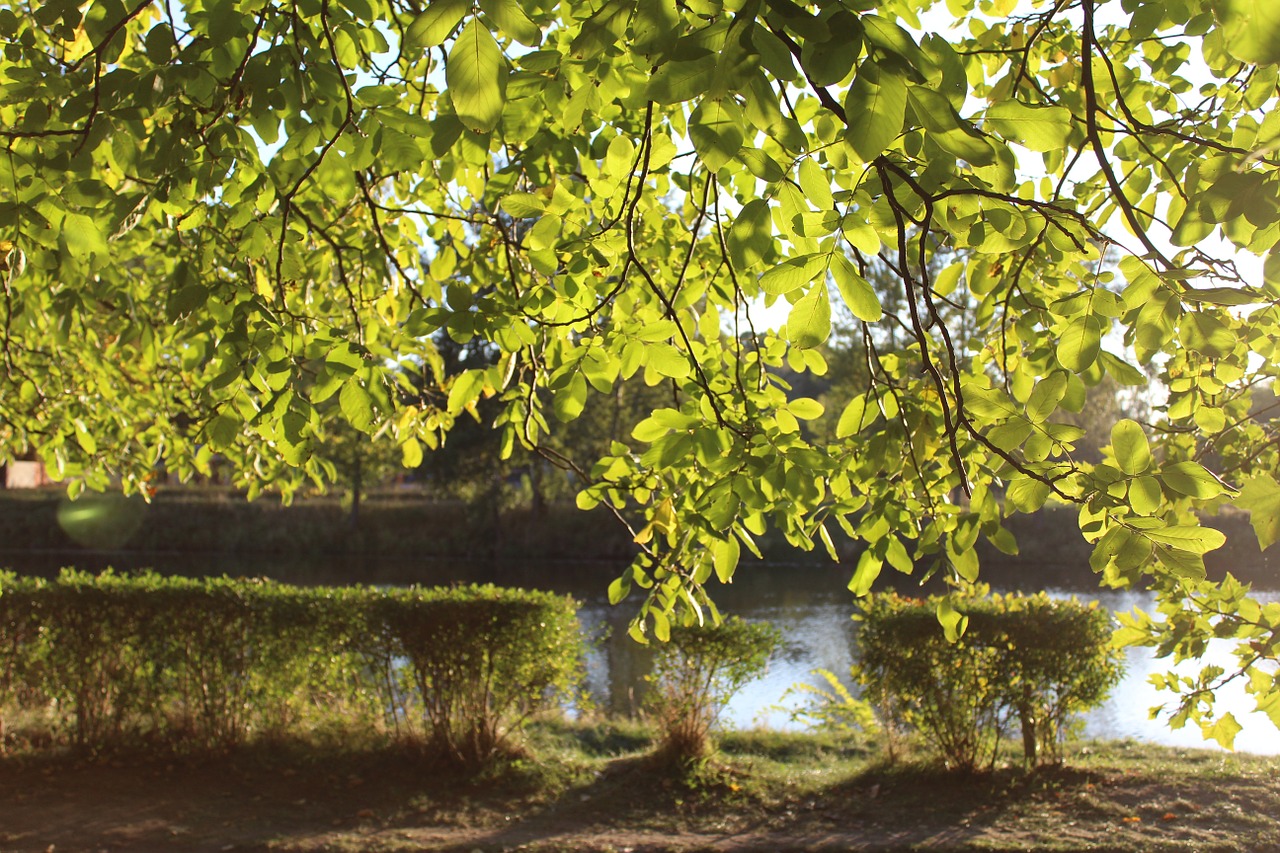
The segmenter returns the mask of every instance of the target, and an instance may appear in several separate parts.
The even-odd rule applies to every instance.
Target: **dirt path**
[[[619,759],[592,779],[551,796],[504,783],[459,785],[428,774],[408,763],[367,758],[357,762],[323,764],[224,760],[167,764],[79,764],[68,761],[0,761],[0,849],[7,853],[91,851],[239,851],[580,850],[603,851],[953,850],[1280,851],[1280,780],[1267,771],[1190,773],[1156,778],[1119,767],[1057,772],[1028,778],[1010,775],[967,779],[941,774],[863,775],[818,793],[763,801],[726,787],[698,792],[656,780],[633,761]]]

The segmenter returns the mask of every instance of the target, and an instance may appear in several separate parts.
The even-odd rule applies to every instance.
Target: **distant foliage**
[[[657,646],[654,671],[649,678],[655,687],[648,702],[660,729],[659,754],[675,763],[686,764],[705,758],[711,750],[710,734],[722,709],[744,684],[762,674],[781,644],[781,633],[770,624],[750,623],[733,616],[718,626],[672,626],[669,640]]]
[[[61,736],[81,747],[95,749],[142,738],[209,747],[228,747],[249,738],[346,727],[401,736],[422,736],[436,754],[475,766],[491,761],[530,712],[545,705],[554,693],[571,691],[581,671],[582,649],[573,600],[546,593],[475,586],[446,589],[303,588],[257,580],[167,578],[151,573],[130,576],[64,571],[55,581],[4,576],[0,607],[0,709],[48,707]]]
[[[1000,738],[1015,723],[1020,725],[1026,762],[1062,762],[1061,741],[1072,716],[1101,704],[1122,675],[1119,652],[1111,646],[1111,614],[1095,605],[1037,595],[989,595],[983,586],[961,595],[917,600],[890,593],[871,596],[862,603],[858,679],[891,725],[919,729],[950,766],[971,770],[996,759]]]

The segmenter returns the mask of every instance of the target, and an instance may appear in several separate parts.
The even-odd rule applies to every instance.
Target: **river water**
[[[161,572],[190,575],[262,576],[299,584],[338,584],[357,579],[366,584],[390,585],[477,582],[545,589],[570,594],[582,603],[579,619],[595,642],[588,657],[587,687],[596,705],[616,713],[632,712],[650,666],[649,653],[626,636],[628,622],[635,609],[631,600],[613,608],[606,602],[605,587],[621,567],[587,563],[483,563],[378,561],[338,558],[321,562],[265,556],[179,555],[90,554],[82,552],[38,555],[0,551],[0,566],[26,573],[51,575],[63,564],[94,570],[113,564],[118,570],[152,566]],[[731,701],[721,719],[724,725],[737,727],[766,726],[781,729],[798,729],[791,713],[804,699],[792,689],[797,683],[824,684],[813,670],[826,669],[848,683],[856,642],[851,595],[847,592],[848,566],[762,565],[742,566],[733,584],[711,590],[721,612],[778,625],[786,643],[763,677],[746,685]],[[1174,746],[1218,748],[1203,741],[1196,726],[1170,731],[1163,718],[1151,720],[1150,709],[1169,701],[1171,694],[1158,692],[1149,682],[1150,675],[1171,670],[1170,661],[1155,659],[1151,648],[1128,649],[1125,676],[1104,705],[1083,718],[1085,737],[1126,738]],[[1253,703],[1238,683],[1229,686],[1216,701],[1220,713],[1232,711],[1244,728],[1236,738],[1236,750],[1280,755],[1280,732],[1265,716],[1253,711]],[[1059,572],[1049,593],[1097,601],[1114,612],[1153,607],[1151,593],[1064,586]],[[1213,644],[1206,661],[1229,667],[1233,659],[1229,643]],[[1260,592],[1264,600],[1280,600],[1280,592]],[[1199,666],[1183,665],[1178,671],[1193,674]],[[1035,588],[1030,578],[1019,587]]]

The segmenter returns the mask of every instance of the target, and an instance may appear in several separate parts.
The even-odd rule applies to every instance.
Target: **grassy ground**
[[[650,733],[633,723],[602,722],[585,725],[543,723],[530,730],[529,755],[488,774],[464,779],[432,767],[403,749],[264,744],[221,756],[124,755],[93,759],[45,750],[0,757],[0,849],[7,851],[189,850],[193,851],[626,850],[967,850],[1280,851],[1280,762],[1272,758],[1141,746],[1126,742],[1076,744],[1068,749],[1067,766],[1028,773],[1013,765],[975,776],[959,776],[911,758],[890,764],[873,747],[831,736],[750,732],[725,735],[716,758],[691,775],[657,767],[649,756]]]

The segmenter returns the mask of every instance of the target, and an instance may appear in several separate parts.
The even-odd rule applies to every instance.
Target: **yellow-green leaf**
[[[832,330],[830,300],[826,285],[820,283],[814,287],[794,305],[788,316],[786,327],[786,337],[794,345],[802,349],[817,347],[826,341]]]
[[[1245,482],[1236,501],[1237,506],[1249,512],[1252,525],[1259,543],[1259,548],[1264,550],[1280,539],[1280,485],[1271,475],[1263,473],[1255,476]]]
[[[403,44],[406,54],[442,44],[459,24],[464,16],[472,7],[472,0],[431,0],[424,11],[417,15],[406,31]]]
[[[744,120],[741,108],[730,98],[704,98],[689,117],[688,128],[689,135],[700,160],[712,171],[717,171],[739,152],[744,141]]]
[[[1129,419],[1122,419],[1114,425],[1111,432],[1112,446],[1117,462],[1122,471],[1131,475],[1142,474],[1150,466],[1152,459],[1149,443],[1144,430],[1138,423]]]
[[[478,132],[493,131],[500,121],[506,97],[507,79],[507,65],[501,49],[488,29],[474,17],[463,29],[449,50],[446,71],[446,81],[451,99],[459,119],[469,128]]]
[[[1067,108],[1058,106],[1035,106],[1012,100],[996,102],[986,111],[986,122],[1005,138],[1038,152],[1045,152],[1063,149],[1066,145],[1071,129],[1071,113]]]
[[[518,0],[479,0],[480,7],[492,20],[500,32],[527,46],[533,47],[541,43],[541,29],[531,21]]]
[[[907,100],[907,82],[896,69],[883,67],[872,59],[862,64],[846,97],[845,108],[847,119],[845,138],[849,145],[862,161],[869,162],[884,152],[902,132]]]
[[[845,256],[838,253],[832,256],[831,271],[841,296],[856,318],[865,322],[878,322],[884,314],[879,299],[871,285],[863,278]]]
[[[790,292],[812,281],[824,268],[827,258],[826,254],[806,254],[788,260],[766,271],[760,280],[760,286],[767,294],[780,295]]]
[[[1243,61],[1261,64],[1271,64],[1280,63],[1280,4],[1273,0],[1215,0],[1212,4],[1213,10],[1222,27],[1224,46],[1231,55]]]

